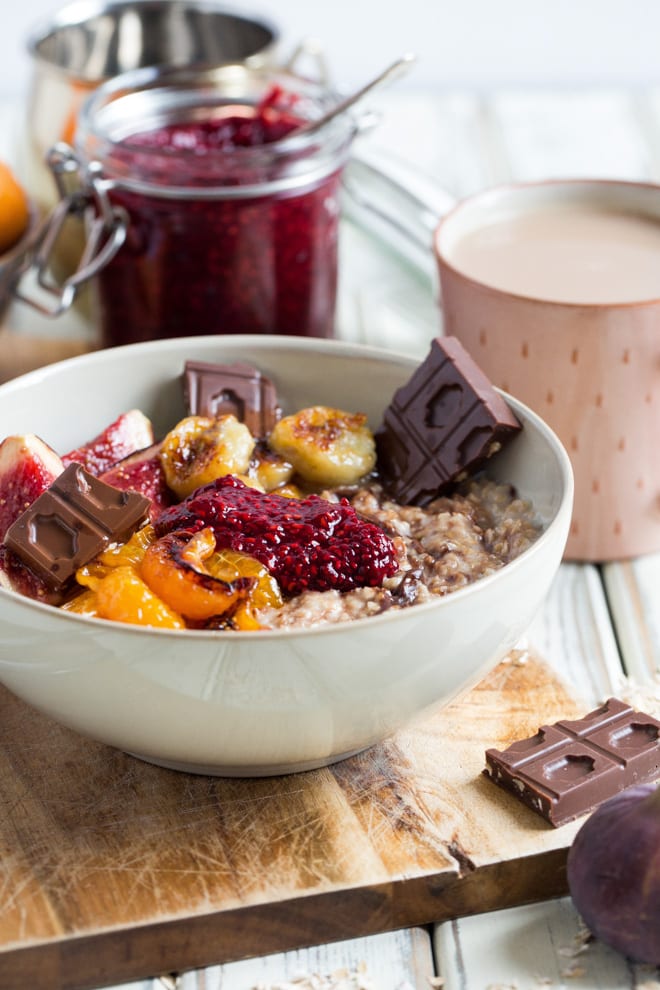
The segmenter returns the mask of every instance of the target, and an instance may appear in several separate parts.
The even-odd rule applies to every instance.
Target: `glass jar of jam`
[[[156,68],[127,73],[100,87],[86,102],[79,118],[74,150],[82,174],[93,175],[94,190],[100,190],[114,217],[125,216],[125,240],[95,275],[101,345],[108,346],[157,338],[214,333],[287,334],[326,337],[333,335],[336,290],[340,180],[359,123],[344,113],[313,133],[296,135],[297,127],[320,116],[336,99],[319,85],[290,73],[232,65],[201,73],[165,72]]]

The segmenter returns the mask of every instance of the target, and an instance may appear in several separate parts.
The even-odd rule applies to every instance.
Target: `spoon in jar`
[[[416,59],[414,54],[408,53],[396,60],[378,75],[359,89],[336,104],[320,117],[309,121],[289,132],[284,140],[307,136],[316,132],[322,128],[329,122],[352,107],[365,96],[384,83],[392,81],[407,72]]]

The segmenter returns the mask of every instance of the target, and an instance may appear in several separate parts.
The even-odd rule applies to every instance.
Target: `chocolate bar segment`
[[[400,503],[424,505],[462,478],[475,471],[522,427],[507,404],[456,338],[442,337],[433,340],[427,357],[404,386],[395,393],[385,413],[383,423],[376,433],[379,473],[389,493]]]
[[[534,736],[515,742],[505,750],[490,749],[486,751],[485,776],[511,793],[556,828],[595,808],[603,802],[631,785],[651,782],[660,777],[660,722],[651,716],[637,712],[620,700],[612,698],[580,720],[562,721],[541,727]]]
[[[76,570],[112,542],[123,542],[148,518],[150,499],[135,492],[116,489],[91,475],[80,464],[73,462],[56,479],[9,528],[4,543],[53,589],[60,591],[75,574]]]
[[[254,437],[258,439],[267,438],[281,414],[275,387],[271,381],[253,366],[239,362],[229,365],[225,365],[205,362],[187,361],[184,368],[183,381],[184,398],[189,414],[215,418],[227,414],[232,414],[247,426]]]

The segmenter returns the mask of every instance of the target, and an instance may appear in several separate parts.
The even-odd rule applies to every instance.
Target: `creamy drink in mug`
[[[494,188],[461,202],[442,219],[435,233],[435,243],[445,332],[459,338],[493,382],[528,403],[556,430],[570,454],[576,478],[575,506],[566,555],[570,559],[600,561],[620,559],[660,549],[660,459],[655,454],[660,424],[660,187],[651,184],[600,180],[559,180]]]

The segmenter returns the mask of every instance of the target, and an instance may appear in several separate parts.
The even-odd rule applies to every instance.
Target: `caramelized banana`
[[[215,419],[198,416],[189,416],[180,421],[165,437],[160,452],[160,458],[167,484],[179,498],[184,499],[197,488],[218,478],[230,474],[242,475],[247,473],[250,460],[255,444],[255,440],[249,429],[231,413]]]
[[[314,406],[282,419],[276,424],[269,438],[269,443],[272,449],[291,463],[298,474],[307,482],[320,486],[337,486],[355,483],[374,468],[376,460],[374,437],[367,424],[366,416],[359,413],[350,413],[324,406]]]
[[[251,458],[248,477],[254,479],[257,483],[256,487],[265,492],[270,492],[288,483],[294,475],[294,468],[292,464],[269,447],[263,443],[257,443]]]

